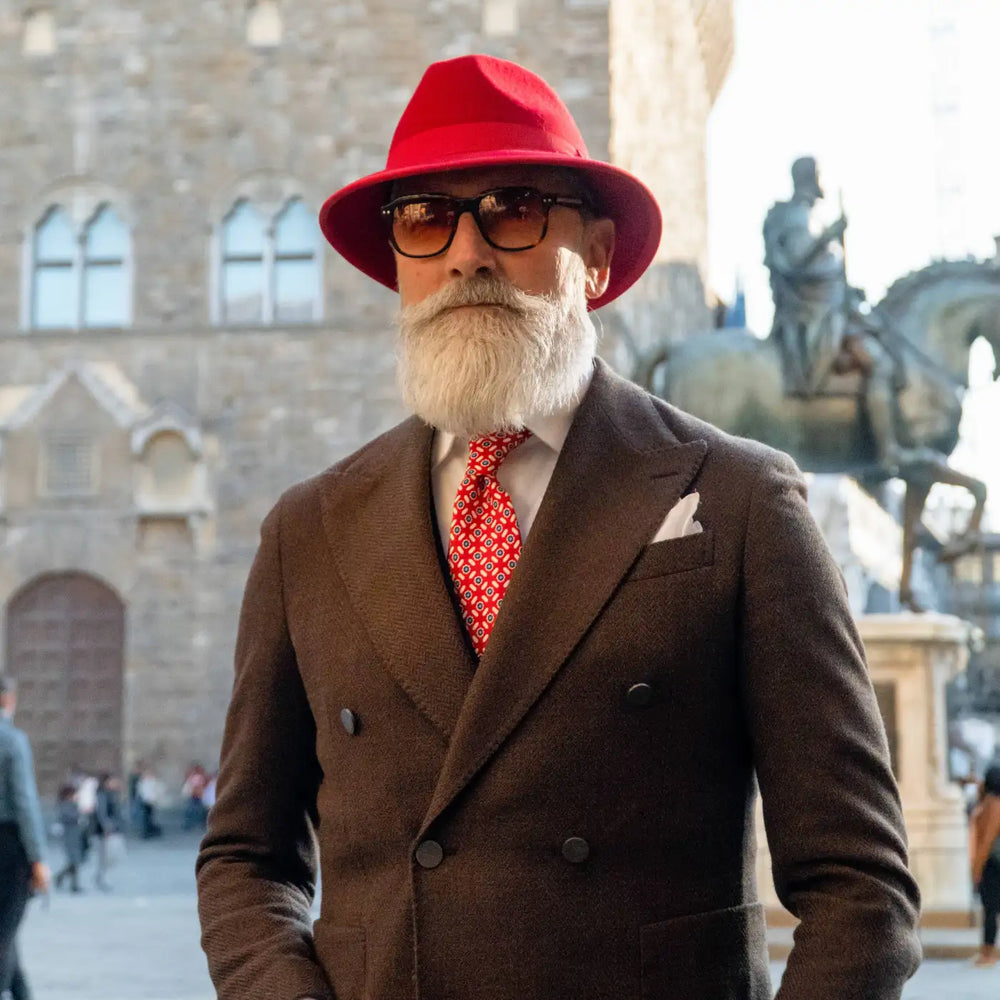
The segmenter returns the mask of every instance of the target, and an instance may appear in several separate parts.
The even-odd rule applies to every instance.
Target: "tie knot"
[[[505,434],[492,434],[472,439],[469,443],[469,468],[476,471],[479,475],[495,475],[497,468],[508,454],[530,436],[531,432],[527,428],[516,432]]]

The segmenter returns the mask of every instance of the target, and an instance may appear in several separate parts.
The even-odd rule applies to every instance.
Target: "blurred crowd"
[[[81,871],[93,856],[93,886],[103,891],[109,891],[108,872],[126,853],[126,833],[145,840],[163,836],[160,813],[169,800],[166,787],[152,766],[139,760],[128,775],[126,788],[118,776],[106,772],[97,774],[80,767],[74,769],[58,792],[56,811],[50,834],[62,847],[63,862],[54,876],[54,887],[76,893],[82,892]],[[203,829],[215,795],[215,776],[198,763],[192,763],[187,770],[180,792],[183,803],[182,826],[184,830]]]

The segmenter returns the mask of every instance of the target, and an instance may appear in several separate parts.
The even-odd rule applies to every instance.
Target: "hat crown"
[[[589,156],[583,137],[565,104],[542,78],[515,63],[486,55],[472,55],[436,62],[425,71],[394,132],[387,160],[387,169],[403,168],[424,152],[431,141],[439,153],[450,152],[457,156],[477,154],[491,148],[520,149],[536,154],[549,152],[585,158]]]
[[[388,288],[396,288],[396,261],[384,227],[378,224],[380,207],[391,197],[392,184],[402,179],[473,168],[487,170],[510,166],[557,167],[577,171],[586,178],[596,209],[615,223],[616,246],[610,280],[604,295],[588,302],[588,308],[597,308],[616,298],[642,274],[656,255],[661,233],[661,215],[654,196],[639,179],[620,167],[591,158],[576,123],[555,91],[537,75],[511,62],[486,55],[472,55],[434,63],[425,71],[395,130],[385,169],[361,178],[330,195],[320,211],[320,225],[330,244],[355,266]]]

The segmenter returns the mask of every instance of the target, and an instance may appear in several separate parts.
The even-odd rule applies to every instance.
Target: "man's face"
[[[611,221],[587,218],[574,208],[555,206],[549,212],[547,234],[540,244],[530,249],[513,252],[495,249],[484,239],[471,213],[462,214],[450,247],[437,256],[417,259],[395,253],[399,294],[403,307],[421,302],[450,283],[486,274],[504,280],[530,295],[551,295],[558,290],[558,260],[563,251],[579,257],[587,274],[584,293],[588,299],[597,298],[606,290],[615,231]],[[544,194],[579,196],[566,171],[556,168],[525,165],[451,171],[405,179],[394,188],[394,197],[418,193],[430,193],[469,197],[497,188],[516,186],[534,187]]]
[[[430,425],[466,437],[524,428],[532,418],[560,412],[577,400],[592,370],[597,334],[587,312],[588,300],[602,295],[607,286],[615,228],[610,220],[585,218],[575,207],[552,207],[545,237],[538,245],[522,251],[501,251],[487,243],[470,212],[460,216],[451,245],[435,257],[411,258],[396,254],[401,307],[398,319],[398,376],[404,403]],[[499,187],[532,186],[544,194],[577,197],[570,174],[549,168],[509,168],[453,172],[416,178],[395,189],[394,196],[419,193],[471,197]]]

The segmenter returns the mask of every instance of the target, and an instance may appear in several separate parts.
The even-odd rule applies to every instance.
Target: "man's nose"
[[[454,278],[469,278],[476,275],[493,274],[495,270],[497,252],[484,238],[471,212],[465,212],[459,218],[455,234],[447,252],[447,262],[450,276]]]

